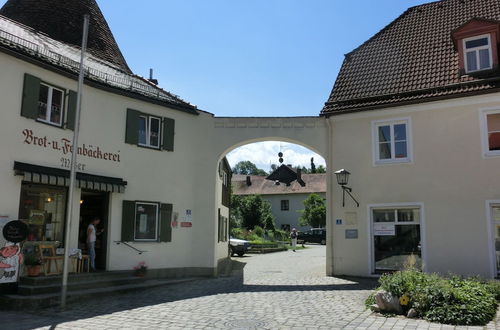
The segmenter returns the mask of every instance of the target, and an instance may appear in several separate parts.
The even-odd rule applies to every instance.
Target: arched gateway
[[[207,167],[207,173],[213,173],[214,180],[217,180],[218,164],[227,153],[240,146],[250,143],[274,140],[290,142],[310,149],[325,158],[328,170],[331,165],[331,158],[329,154],[329,129],[327,121],[324,117],[213,117],[213,141],[210,158],[206,163]],[[213,195],[207,192],[205,198],[200,198],[196,200],[207,202],[206,207],[213,207],[211,211],[215,219],[214,231],[217,227],[217,221],[220,212],[217,207],[219,192],[215,181],[216,190]],[[332,275],[332,269],[331,261],[332,242],[331,237],[327,239],[327,265],[326,274]],[[327,220],[330,216],[331,202],[331,174],[327,174]],[[225,248],[216,249],[214,256],[215,262],[225,254]],[[327,228],[331,222],[327,221]]]

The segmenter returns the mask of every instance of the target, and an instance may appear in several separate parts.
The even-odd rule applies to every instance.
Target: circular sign
[[[3,235],[6,240],[10,242],[17,243],[24,241],[27,238],[28,234],[28,226],[23,222],[19,220],[13,220],[15,221],[11,221],[4,225],[3,230]]]

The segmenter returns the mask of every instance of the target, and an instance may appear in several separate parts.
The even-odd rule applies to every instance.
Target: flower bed
[[[366,301],[367,306],[382,313],[404,314],[413,317],[419,317],[429,321],[457,325],[485,325],[495,317],[500,293],[500,285],[498,281],[486,282],[482,281],[477,278],[461,278],[457,276],[446,278],[433,274],[426,274],[416,270],[407,270],[389,274],[382,275],[379,280],[380,286]],[[393,303],[393,308],[385,308],[384,301]]]

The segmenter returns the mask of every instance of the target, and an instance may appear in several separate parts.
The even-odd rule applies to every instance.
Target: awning
[[[15,161],[14,166],[15,175],[23,175],[24,177],[23,181],[28,182],[46,184],[60,186],[69,186],[70,178],[70,171],[62,169],[24,163]],[[101,191],[123,193],[127,182],[120,178],[109,177],[77,172],[76,175],[76,184],[77,188]]]

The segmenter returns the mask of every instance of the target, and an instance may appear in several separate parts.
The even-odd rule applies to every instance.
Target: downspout
[[[326,174],[327,183],[326,200],[327,198],[326,219],[327,238],[326,261],[326,272],[327,276],[333,276],[334,272],[334,250],[333,246],[334,242],[333,239],[334,235],[333,231],[334,231],[333,213],[332,208],[333,210],[333,182],[332,178],[333,174],[332,149],[332,129],[329,117],[324,116],[327,124],[327,139],[326,143],[327,147],[327,176]]]

